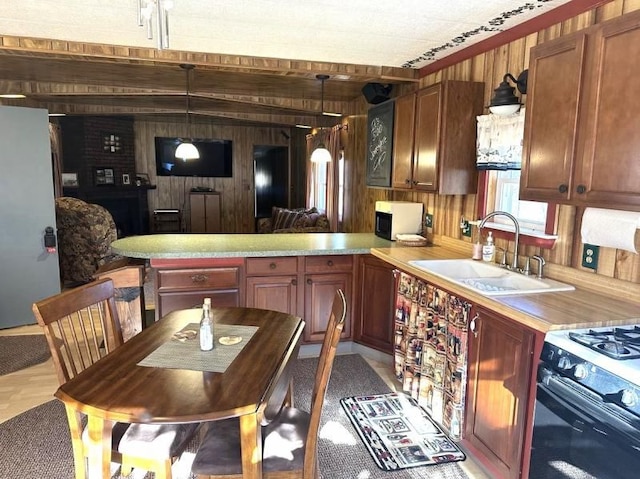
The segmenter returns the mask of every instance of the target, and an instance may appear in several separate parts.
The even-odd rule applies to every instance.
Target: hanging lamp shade
[[[198,150],[194,144],[189,139],[185,139],[177,146],[175,153],[175,157],[184,161],[199,159],[200,155]],[[190,133],[190,121],[189,112],[190,108],[189,93],[189,72],[196,67],[191,64],[181,64],[180,67],[185,70],[186,76],[186,122],[187,132]]]
[[[200,159],[200,155],[198,150],[194,144],[187,140],[179,144],[175,152],[175,157],[184,161],[196,159]]]
[[[325,146],[323,142],[321,142],[312,153],[310,159],[311,163],[326,163],[331,162],[332,159],[329,150]],[[324,82],[330,77],[327,75],[319,74],[315,77],[321,81],[321,114],[324,114]]]
[[[331,162],[332,158],[330,153],[323,143],[320,143],[316,149],[312,152],[310,160],[313,163],[326,163]]]

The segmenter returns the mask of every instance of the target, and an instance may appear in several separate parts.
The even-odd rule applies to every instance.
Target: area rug
[[[351,396],[340,400],[342,406],[378,466],[386,471],[465,460],[464,454],[418,404],[416,400],[402,393],[391,393],[382,395]]]
[[[337,356],[329,385],[324,407],[318,449],[321,477],[327,479],[415,479],[427,477],[431,479],[469,479],[456,462],[389,472],[379,470],[340,405],[340,399],[345,396],[387,393],[391,390],[360,355]],[[0,424],[0,478],[23,479],[74,479],[73,458],[64,406],[58,400],[52,400]],[[297,361],[294,377],[294,400],[296,407],[309,410],[317,359],[302,359]],[[186,453],[173,467],[173,479],[196,479],[190,472],[190,463],[198,444],[195,440],[189,446]],[[140,479],[136,470],[125,479]],[[122,479],[116,466],[112,479]],[[154,476],[150,473],[141,476],[150,479]]]
[[[6,336],[0,336],[0,375],[5,375],[46,361],[50,356],[50,351],[44,335],[40,334],[30,334],[26,335]]]
[[[383,394],[393,392],[390,388],[360,355],[337,355],[330,379],[324,405],[319,435],[318,452],[321,476],[325,479],[424,479],[469,479],[457,461],[456,462],[388,471],[381,470],[373,459],[341,405],[340,400],[345,397]],[[294,374],[294,398],[295,406],[305,410],[309,410],[317,359],[299,360]]]

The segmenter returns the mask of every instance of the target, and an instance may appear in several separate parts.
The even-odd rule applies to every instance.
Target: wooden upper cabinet
[[[564,202],[569,204],[640,209],[640,137],[637,133],[637,122],[640,115],[640,98],[631,86],[636,80],[634,61],[640,57],[640,11],[636,11],[579,32],[534,47],[531,52],[520,199]]]
[[[415,106],[416,94],[413,93],[396,98],[395,102],[393,144],[393,155],[392,188],[397,188],[408,189],[412,188],[413,151],[415,118]]]
[[[420,90],[413,94],[400,97],[396,101],[394,132],[394,162],[392,178],[392,188],[407,188],[444,194],[463,194],[474,193],[477,188],[477,174],[475,165],[476,123],[476,116],[482,114],[483,82],[446,81]]]
[[[437,181],[438,163],[439,155],[443,156],[439,148],[441,132],[441,113],[442,88],[440,84],[420,91],[417,95],[416,102],[417,113],[416,117],[415,154],[413,172],[413,182],[414,188],[422,190],[436,192],[438,186]]]

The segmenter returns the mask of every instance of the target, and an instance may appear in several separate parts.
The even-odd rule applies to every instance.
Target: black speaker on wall
[[[383,85],[379,83],[367,83],[362,89],[363,94],[368,103],[373,104],[378,104],[383,102],[389,99],[389,95],[392,89],[392,85]]]

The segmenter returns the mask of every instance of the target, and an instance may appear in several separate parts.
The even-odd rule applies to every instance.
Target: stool
[[[173,232],[181,232],[182,230],[181,226],[182,222],[181,213],[180,209],[155,209],[153,212],[153,221],[154,233]]]

